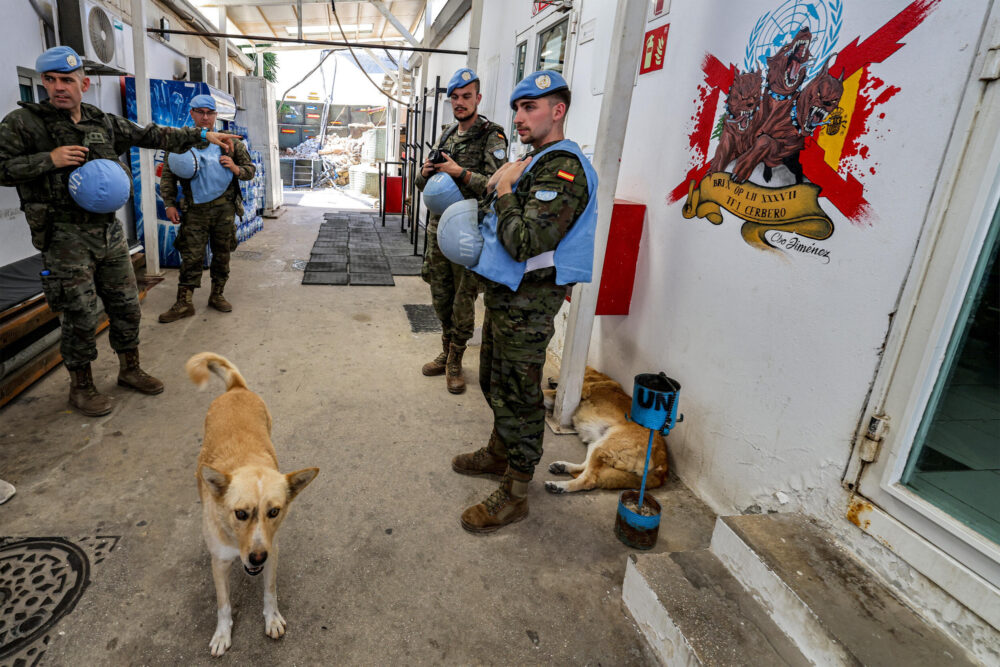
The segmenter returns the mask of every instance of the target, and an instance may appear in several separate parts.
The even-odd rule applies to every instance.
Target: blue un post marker
[[[677,407],[680,384],[662,373],[656,374],[640,374],[635,377],[630,419],[640,425],[650,429],[650,433],[640,491],[626,490],[620,496],[614,532],[622,542],[631,547],[639,549],[651,549],[656,542],[660,520],[660,505],[654,498],[646,496],[645,491],[654,435],[658,430],[665,438],[678,421],[683,421],[683,415],[677,417]],[[632,502],[637,506],[635,512],[626,506]],[[643,511],[647,504],[650,511]]]

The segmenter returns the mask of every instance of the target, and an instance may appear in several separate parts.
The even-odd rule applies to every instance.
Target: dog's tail
[[[191,357],[185,364],[185,369],[191,380],[201,389],[205,388],[209,380],[209,371],[213,372],[225,382],[227,391],[236,388],[248,388],[245,380],[236,367],[225,358],[217,354],[209,352],[202,352]]]

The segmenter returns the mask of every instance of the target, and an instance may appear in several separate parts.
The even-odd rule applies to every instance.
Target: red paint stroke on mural
[[[867,68],[871,63],[882,63],[905,45],[900,40],[922,23],[937,6],[941,0],[915,0],[863,41],[858,37],[841,49],[829,72],[834,76],[849,77],[863,69],[857,100],[847,132],[841,157],[840,173],[826,164],[824,150],[810,137],[798,156],[806,178],[821,188],[820,196],[826,198],[844,215],[853,222],[861,222],[870,216],[872,208],[864,196],[864,186],[856,177],[866,171],[874,175],[875,167],[860,163],[870,160],[871,148],[863,142],[870,130],[869,121],[876,110],[902,90],[896,86],[886,86],[883,81],[869,74]],[[692,163],[687,175],[668,195],[666,203],[673,203],[686,197],[690,181],[699,182],[708,173],[709,161],[708,151],[720,94],[730,88],[736,71],[735,65],[726,66],[711,54],[707,54],[701,66],[706,78],[699,88],[698,107],[693,117],[694,125],[689,135]],[[884,113],[878,113],[877,118],[884,119]]]
[[[691,166],[685,179],[669,194],[667,202],[672,203],[686,196],[688,191],[688,181],[693,180],[699,181],[707,174],[710,161],[708,151],[712,133],[716,119],[715,115],[720,95],[732,85],[735,74],[735,66],[726,66],[713,55],[707,53],[702,64],[702,70],[705,75],[704,84],[698,86],[698,110],[692,118],[694,126],[689,136],[689,145],[692,157]]]

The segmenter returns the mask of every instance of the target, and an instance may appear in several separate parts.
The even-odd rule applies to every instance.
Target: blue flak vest
[[[524,173],[530,171],[544,155],[552,151],[568,152],[576,156],[583,167],[587,180],[589,199],[584,211],[559,243],[556,249],[520,262],[514,260],[497,237],[498,217],[492,205],[480,225],[480,230],[484,238],[484,245],[477,264],[470,269],[489,280],[505,285],[513,291],[517,290],[526,272],[551,266],[556,267],[556,283],[562,285],[590,281],[592,277],[594,242],[597,218],[597,192],[598,179],[596,171],[575,142],[563,139],[535,155]],[[511,189],[516,192],[516,182]]]
[[[191,192],[194,203],[199,204],[211,202],[224,194],[232,182],[234,173],[219,163],[222,152],[220,147],[214,144],[210,144],[204,149],[192,148],[192,152],[198,162],[198,169],[196,175],[190,182]]]

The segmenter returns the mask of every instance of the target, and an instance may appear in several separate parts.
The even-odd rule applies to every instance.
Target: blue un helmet
[[[429,178],[423,190],[423,200],[428,210],[437,215],[441,215],[450,205],[462,200],[463,196],[451,176],[442,172],[438,172]]]
[[[561,74],[553,70],[541,70],[530,74],[516,85],[510,97],[510,107],[516,111],[515,102],[520,99],[536,99],[550,94],[556,91],[569,88],[568,84]]]
[[[171,172],[180,178],[187,180],[193,179],[198,170],[198,162],[191,150],[181,153],[168,153],[167,162]]]
[[[479,78],[475,71],[469,68],[461,68],[453,74],[448,84],[446,93],[449,98],[455,89],[463,87],[479,80]]]
[[[86,163],[72,172],[69,178],[68,186],[71,197],[81,208],[94,213],[111,213],[119,209],[128,201],[131,191],[131,179],[119,162],[107,159],[96,159]]]
[[[447,259],[468,268],[477,265],[484,243],[484,238],[479,228],[478,215],[478,202],[474,199],[466,199],[450,205],[444,212],[438,224],[437,235],[439,248]]]

